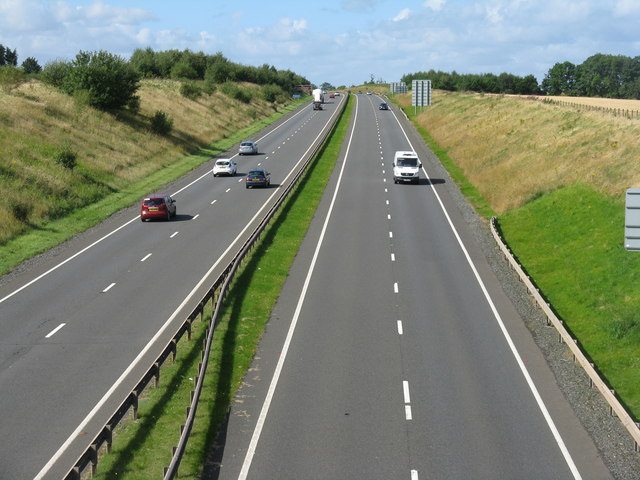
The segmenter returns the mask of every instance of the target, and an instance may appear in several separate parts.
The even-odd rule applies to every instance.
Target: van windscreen
[[[397,161],[397,166],[402,167],[417,167],[418,161],[418,159],[414,157],[408,157],[406,158],[398,158]]]

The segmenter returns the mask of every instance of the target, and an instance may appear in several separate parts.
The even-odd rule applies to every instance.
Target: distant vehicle
[[[362,91],[360,90],[359,89],[357,93],[359,94],[362,94]]]
[[[335,94],[333,93],[329,93],[329,98],[334,98],[335,96]]]
[[[270,187],[270,173],[263,169],[255,169],[249,171],[245,179],[245,186],[247,189],[251,187],[257,186],[261,186],[265,188]]]
[[[142,222],[156,218],[170,220],[172,216],[175,217],[177,212],[174,199],[167,195],[152,195],[143,199],[141,207],[141,212],[140,217]]]
[[[240,144],[238,152],[239,155],[252,154],[257,154],[258,152],[258,145],[256,142],[248,141],[244,141],[240,143]]]
[[[333,94],[336,96],[336,97],[341,95],[341,93],[337,91]]]
[[[320,89],[315,89],[312,91],[313,99],[313,109],[316,110],[322,110],[322,105],[324,102],[324,92]]]
[[[371,95],[373,93],[371,91],[367,91],[367,95]]]
[[[381,103],[379,106],[379,110],[389,110],[388,104],[386,103]]]
[[[393,171],[394,183],[407,182],[418,184],[420,179],[419,174],[419,170],[422,166],[421,162],[420,162],[416,153],[412,151],[396,151],[394,156],[393,165]]]
[[[216,161],[213,168],[212,172],[214,177],[222,175],[232,176],[236,175],[237,171],[237,164],[233,159],[221,158]]]

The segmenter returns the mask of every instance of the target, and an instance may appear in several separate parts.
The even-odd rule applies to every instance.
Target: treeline
[[[10,48],[0,44],[0,66],[17,67],[18,63],[18,55],[16,49],[11,50]],[[36,59],[32,57],[28,57],[21,65],[22,70],[27,74],[38,73],[42,70]]]
[[[521,77],[507,73],[503,73],[496,75],[491,73],[481,74],[459,74],[455,71],[451,73],[438,71],[432,69],[426,72],[418,72],[404,75],[400,81],[405,82],[411,89],[411,84],[412,80],[430,79],[432,83],[432,88],[450,91],[469,91],[489,93],[533,95],[541,93],[540,87],[536,78],[532,75]]]
[[[136,110],[139,105],[139,98],[136,94],[141,78],[169,78],[181,81],[180,94],[193,99],[203,94],[212,94],[218,89],[224,94],[246,103],[250,102],[257,90],[239,87],[237,82],[249,82],[261,86],[259,94],[267,102],[284,102],[294,90],[294,86],[309,83],[307,79],[288,70],[280,70],[266,64],[259,67],[243,65],[232,62],[219,53],[212,55],[199,52],[172,50],[156,52],[149,48],[135,50],[129,61],[105,51],[93,52],[79,52],[73,61],[57,60],[49,62],[42,70],[35,59],[30,58],[24,61],[22,68],[17,68],[17,52],[0,45],[0,85],[7,92],[24,82],[26,73],[36,73],[43,81],[56,87],[75,98],[80,103],[106,110],[125,108]]]
[[[582,64],[576,65],[568,61],[557,63],[549,70],[542,83],[542,90],[549,95],[560,95],[636,99],[640,99],[640,55],[633,58],[619,55],[596,54],[585,60]]]
[[[133,69],[143,78],[151,78],[149,77],[200,80],[204,80],[219,84],[229,81],[236,82],[248,82],[260,85],[276,85],[288,92],[292,92],[295,85],[310,84],[307,79],[288,70],[279,70],[267,64],[257,67],[244,65],[232,62],[219,52],[213,55],[187,50],[171,50],[156,52],[149,48],[135,50],[129,61]]]

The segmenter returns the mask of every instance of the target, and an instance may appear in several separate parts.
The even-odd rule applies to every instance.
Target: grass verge
[[[623,244],[624,206],[587,186],[575,185],[548,194],[525,206],[507,213],[500,218],[500,227],[507,242],[565,324],[579,341],[581,346],[594,363],[601,374],[622,400],[635,419],[640,419],[640,297],[637,293],[640,279],[640,254],[625,251]]]
[[[248,127],[237,131],[192,155],[187,156],[155,172],[119,191],[89,206],[79,209],[64,217],[50,222],[44,227],[35,227],[29,232],[7,242],[0,250],[0,275],[5,274],[24,261],[61,243],[97,224],[122,209],[130,206],[140,200],[141,196],[153,191],[178,178],[231,147],[245,138],[272,123],[304,102],[300,100],[266,118],[255,122]]]
[[[349,102],[325,145],[295,191],[285,203],[235,280],[227,298],[222,318],[216,330],[204,388],[186,453],[182,461],[178,478],[183,479],[200,478],[203,466],[219,429],[230,407],[231,400],[250,366],[267,321],[278,297],[300,245],[306,233],[333,170],[348,127],[352,106]],[[195,327],[192,341],[179,348],[177,362],[162,371],[162,382],[159,388],[149,390],[147,396],[140,401],[138,420],[125,423],[117,432],[112,452],[101,460],[96,478],[101,479],[124,478],[130,480],[161,478],[163,469],[170,462],[171,450],[177,443],[181,426],[184,422],[190,393],[193,388],[193,374],[196,370],[204,334],[203,323]]]
[[[424,127],[416,121],[416,116],[412,107],[398,105],[405,113],[425,142],[447,170],[449,174],[463,194],[473,206],[479,215],[487,219],[495,215],[494,211],[475,186],[468,180],[463,171],[450,157],[446,149],[441,148]]]

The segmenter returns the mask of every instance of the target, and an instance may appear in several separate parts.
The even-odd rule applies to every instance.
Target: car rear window
[[[249,146],[249,147],[253,145],[251,142],[244,142],[240,144],[242,145],[240,146]]]
[[[149,198],[144,200],[143,204],[146,206],[159,206],[164,204],[164,200],[161,198]]]
[[[225,166],[229,165],[229,162],[227,161],[219,161],[215,163],[219,166]]]

